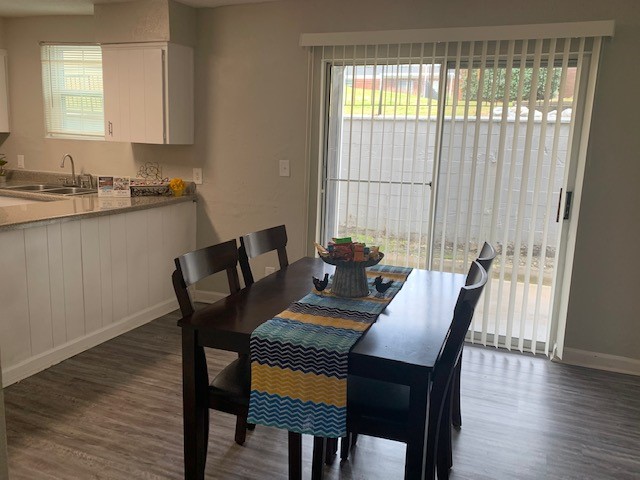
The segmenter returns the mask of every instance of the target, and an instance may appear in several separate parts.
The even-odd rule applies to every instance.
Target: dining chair
[[[238,258],[238,251],[236,239],[190,252],[175,259],[176,269],[173,273],[172,278],[174,288],[183,317],[191,315],[195,310],[188,287],[199,281],[216,273],[226,271],[229,288],[231,295],[241,289],[237,270]],[[249,355],[239,355],[239,357],[227,366],[213,379],[208,388],[208,400],[210,409],[236,415],[235,442],[242,446],[245,441],[246,437],[251,378]],[[196,354],[206,366],[204,347],[198,347]],[[207,410],[207,430],[209,420]]]
[[[433,372],[431,392],[429,399],[425,471],[425,479],[434,479],[437,467],[439,479],[446,479],[451,466],[450,431],[449,419],[450,411],[450,387],[456,363],[461,351],[465,336],[471,322],[474,310],[488,277],[486,272],[479,263],[474,261],[467,277],[466,285],[462,287],[455,306],[453,316],[444,345],[439,355]],[[409,387],[356,376],[349,376],[347,384],[347,428],[350,438],[354,435],[369,435],[406,443],[411,419],[409,415]],[[342,438],[341,458],[346,461],[351,443],[348,438]],[[446,428],[440,429],[441,423]]]
[[[458,429],[461,428],[462,423],[461,414],[461,389],[460,385],[461,379],[462,353],[462,349],[456,366],[456,370],[454,376],[451,397],[452,402],[451,409],[451,424]],[[496,251],[494,247],[487,242],[485,242],[476,260],[485,270],[489,274],[492,263],[496,256]]]
[[[254,283],[254,279],[248,259],[254,258],[265,253],[276,250],[278,255],[280,268],[283,268],[288,265],[288,259],[286,250],[287,240],[287,235],[285,225],[278,226],[247,234],[240,237],[239,261],[245,285],[248,286]]]

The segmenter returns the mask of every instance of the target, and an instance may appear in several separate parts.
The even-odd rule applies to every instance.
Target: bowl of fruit
[[[325,247],[317,243],[315,245],[321,259],[326,263],[336,267],[331,286],[331,292],[336,295],[344,297],[364,297],[369,295],[369,286],[366,274],[366,268],[376,265],[383,259],[384,255],[377,247],[368,247],[363,243],[355,242],[349,237],[335,238]]]

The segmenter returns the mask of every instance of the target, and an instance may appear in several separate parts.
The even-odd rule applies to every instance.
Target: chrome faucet
[[[71,163],[72,175],[72,185],[75,186],[77,185],[76,181],[75,168],[73,159],[71,155],[69,154],[65,154],[62,158],[60,165],[61,168],[64,168],[65,160],[68,157]]]

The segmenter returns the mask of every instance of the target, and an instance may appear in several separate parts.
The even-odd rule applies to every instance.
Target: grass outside
[[[385,253],[384,264],[405,265],[429,270],[430,266],[426,264],[427,252],[427,239],[425,235],[421,236],[414,234],[409,237],[399,237],[392,234],[387,235],[383,232],[364,231],[356,228],[347,228],[343,226],[339,229],[339,236],[351,236],[354,241],[362,242],[369,246],[379,246],[381,252]],[[440,242],[436,241],[433,247],[433,269],[439,269],[442,263],[442,271],[465,273],[468,266],[464,264],[464,245],[457,245],[455,259],[453,243],[446,243],[443,250]],[[533,245],[529,283],[537,283],[541,272],[540,263],[544,263],[542,270],[542,285],[550,286],[553,278],[555,258],[555,250],[549,246],[543,256],[539,246]],[[510,282],[514,272],[513,268],[515,257],[515,250],[513,245],[506,245],[506,252],[504,264],[504,278]],[[521,246],[518,258],[518,264],[515,270],[518,282],[524,282],[526,272],[527,252],[526,246]],[[493,273],[500,271],[502,266],[502,245],[496,245],[497,255],[492,268]],[[467,254],[467,261],[473,260],[478,249],[478,245],[470,245]]]
[[[346,85],[344,95],[343,117],[358,116],[372,117],[383,116],[400,118],[417,116],[436,119],[438,112],[438,101],[427,97],[390,90],[383,91],[364,88],[354,88]],[[491,106],[488,101],[481,101],[479,110],[477,100],[469,100],[467,116],[474,117],[478,115],[478,110],[482,118],[490,118]],[[455,116],[460,117],[465,116],[466,106],[464,99],[459,99],[455,111]],[[451,117],[454,111],[453,106],[449,102],[445,107],[445,117]],[[502,106],[502,98],[498,98],[493,104],[493,108]],[[572,99],[563,99],[563,104],[570,107]],[[551,104],[555,104],[558,100],[554,99]],[[509,107],[513,106],[515,102],[510,102]]]

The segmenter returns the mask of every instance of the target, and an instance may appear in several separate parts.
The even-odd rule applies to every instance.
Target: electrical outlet
[[[279,176],[284,177],[289,177],[290,175],[290,165],[289,160],[280,160],[279,163]]]
[[[21,154],[17,155],[17,164],[18,168],[23,169],[25,168],[24,157],[24,155],[19,155]]]
[[[193,168],[193,181],[194,183],[199,185],[203,183],[203,175],[202,168]]]
[[[265,267],[265,276],[267,276],[273,273],[275,273],[275,267],[271,267],[267,266],[269,267]]]

